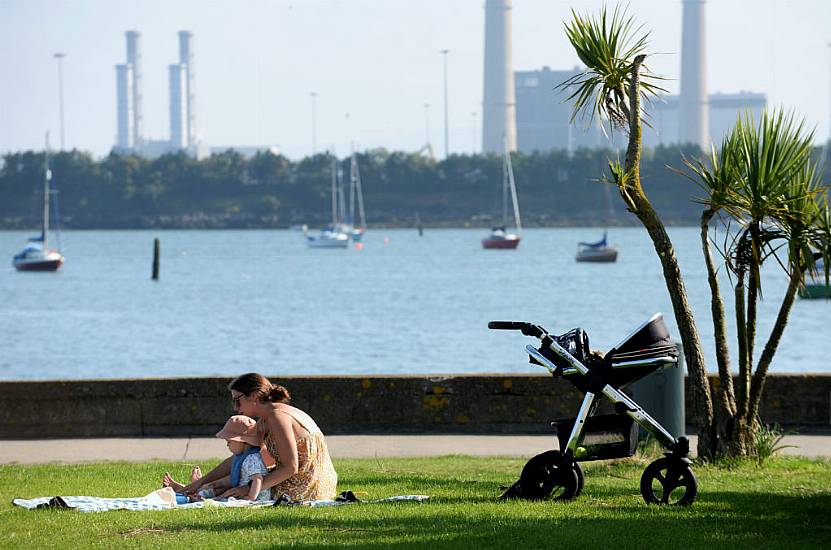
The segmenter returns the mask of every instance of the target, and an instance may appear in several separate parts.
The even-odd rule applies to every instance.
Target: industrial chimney
[[[194,69],[193,34],[188,31],[179,31],[178,35],[179,39],[179,63],[185,66],[186,70],[185,95],[186,97],[186,126],[187,130],[185,142],[187,147],[196,145],[196,123],[195,106]]]
[[[131,88],[132,134],[132,147],[139,147],[143,142],[142,73],[141,67],[142,63],[140,41],[140,33],[137,31],[126,31],[127,65],[131,66]]]
[[[704,151],[710,147],[706,76],[705,0],[683,0],[681,66],[680,115],[679,139],[683,143],[694,143]]]
[[[486,153],[502,153],[506,146],[511,151],[516,151],[516,127],[514,77],[512,65],[512,45],[511,20],[512,0],[485,0],[485,36],[482,149]]]

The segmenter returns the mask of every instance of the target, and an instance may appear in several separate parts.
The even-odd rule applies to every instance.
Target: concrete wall
[[[575,416],[581,396],[570,384],[546,376],[515,374],[488,375],[333,377],[274,377],[293,394],[293,404],[311,413],[325,433],[545,433],[550,420]],[[0,382],[0,438],[209,435],[214,434],[233,411],[227,387],[230,378],[176,378],[143,380]],[[831,375],[770,375],[761,411],[764,422],[810,430],[831,430]],[[688,386],[686,407],[688,422],[691,408]]]

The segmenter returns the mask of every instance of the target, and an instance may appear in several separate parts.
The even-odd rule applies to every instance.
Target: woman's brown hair
[[[229,384],[228,389],[239,392],[246,396],[262,401],[277,403],[286,403],[290,401],[290,393],[282,386],[273,384],[265,377],[257,373],[247,373],[236,378]]]

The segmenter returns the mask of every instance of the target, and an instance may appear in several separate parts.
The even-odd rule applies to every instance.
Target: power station
[[[126,63],[116,65],[117,121],[117,135],[115,149],[120,152],[138,154],[144,156],[156,156],[167,153],[183,150],[193,155],[197,155],[200,144],[198,139],[195,108],[195,83],[193,35],[190,31],[179,31],[178,36],[179,55],[177,63],[168,65],[170,134],[167,140],[151,140],[144,134],[143,111],[141,36],[139,32],[131,30],[125,32],[127,49]]]

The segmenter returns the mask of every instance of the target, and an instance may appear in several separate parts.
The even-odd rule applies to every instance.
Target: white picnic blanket
[[[261,507],[276,505],[277,501],[253,501],[230,498],[226,500],[209,500],[177,505],[174,490],[168,487],[153,492],[143,497],[125,498],[107,498],[88,496],[39,497],[32,499],[13,499],[13,504],[30,510],[48,508],[67,508],[85,512],[99,512],[115,510],[156,510],[189,509],[213,507],[222,508]],[[292,505],[312,507],[337,506],[353,503],[342,501],[330,500],[297,501],[281,501],[279,505]],[[420,502],[430,498],[425,495],[401,495],[387,498],[361,502],[368,503],[379,503],[405,501],[415,501]]]

